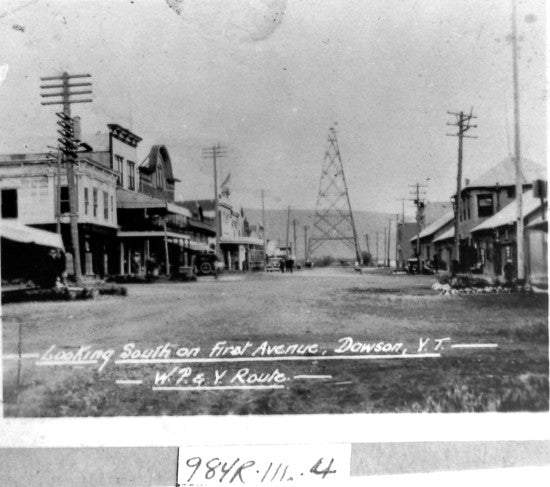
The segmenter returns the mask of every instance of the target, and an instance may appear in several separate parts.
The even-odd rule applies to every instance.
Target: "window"
[[[511,199],[514,199],[515,197],[515,188],[513,187],[507,189],[507,197]]]
[[[114,221],[114,198],[112,195],[110,198],[111,205],[110,210],[111,208],[111,220]]]
[[[17,189],[5,189],[1,191],[1,218],[18,218],[18,206]]]
[[[115,169],[118,173],[117,183],[119,186],[123,186],[124,178],[124,160],[122,156],[116,155],[115,156]]]
[[[487,217],[493,215],[493,196],[490,194],[478,195],[478,217]]]
[[[163,168],[161,164],[159,164],[158,166],[157,164],[156,174],[156,178],[157,188],[164,188],[164,179]]]
[[[105,191],[103,191],[103,215],[105,220],[108,220],[109,218],[109,196],[107,192]]]
[[[62,186],[60,189],[60,212],[61,214],[65,214],[70,213],[70,206],[69,191],[68,186]]]
[[[96,217],[97,217],[98,207],[98,190],[95,188],[93,188],[93,216]]]
[[[84,188],[84,211],[85,215],[88,215],[89,209],[89,190],[88,188]]]
[[[128,169],[128,189],[133,190],[135,190],[135,163],[130,161],[127,161]]]

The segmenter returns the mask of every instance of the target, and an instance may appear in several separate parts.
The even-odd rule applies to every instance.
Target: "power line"
[[[455,117],[455,122],[451,123],[447,122],[447,126],[457,127],[457,132],[445,135],[459,138],[458,153],[457,186],[454,207],[455,212],[454,217],[454,260],[458,265],[460,262],[460,244],[459,221],[462,211],[461,193],[462,191],[462,176],[463,154],[463,138],[477,138],[476,136],[466,135],[466,132],[472,128],[477,128],[477,125],[471,124],[471,120],[478,118],[473,115],[473,106],[467,115],[463,111],[457,112],[452,112],[448,111],[447,113]],[[456,268],[452,268],[453,276],[456,272]]]
[[[75,103],[87,103],[92,102],[92,98],[79,98],[83,95],[93,94],[91,89],[79,90],[72,90],[76,87],[91,87],[91,82],[70,82],[70,80],[78,80],[84,78],[91,78],[90,74],[70,74],[65,72],[60,76],[41,77],[40,81],[48,83],[39,85],[42,90],[40,97],[53,100],[49,101],[42,101],[41,105],[63,105],[63,111],[56,114],[59,119],[57,123],[61,128],[57,131],[61,134],[60,147],[66,167],[67,182],[69,195],[70,224],[73,255],[74,276],[77,285],[82,285],[82,277],[78,225],[78,185],[75,175],[74,166],[78,164],[77,150],[80,139],[80,118],[71,118],[71,105]],[[61,82],[52,84],[48,82]],[[60,90],[53,92],[48,90]]]
[[[418,182],[413,185],[408,186],[414,188],[414,192],[410,195],[414,197],[411,199],[416,207],[417,234],[416,245],[416,256],[419,261],[420,257],[420,234],[424,222],[424,218],[425,200],[421,197],[426,195],[426,191],[424,189],[426,186]]]
[[[221,257],[220,250],[221,222],[219,215],[219,196],[218,191],[217,168],[217,159],[227,156],[226,148],[222,146],[218,143],[217,145],[212,145],[211,147],[203,148],[202,154],[204,159],[211,159],[213,164],[214,183],[215,221],[216,236],[215,239],[215,248],[216,254],[219,258]]]

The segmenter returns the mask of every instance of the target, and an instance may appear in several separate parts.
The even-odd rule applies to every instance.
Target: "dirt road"
[[[434,278],[385,275],[377,271],[360,274],[344,267],[284,274],[226,274],[218,280],[206,278],[194,283],[168,283],[128,285],[128,297],[102,297],[94,301],[12,304],[3,307],[4,399],[6,416],[327,413],[421,411],[548,410],[548,333],[546,296],[510,294],[441,297],[429,289]]]

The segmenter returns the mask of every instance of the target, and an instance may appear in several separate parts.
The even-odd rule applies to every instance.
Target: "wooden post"
[[[170,274],[170,267],[169,250],[168,241],[167,230],[166,219],[163,219],[164,237],[165,256],[166,268],[166,275],[169,276]]]

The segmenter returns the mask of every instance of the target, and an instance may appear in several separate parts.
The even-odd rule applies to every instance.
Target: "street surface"
[[[349,268],[333,268],[297,271],[293,274],[224,274],[219,279],[201,278],[198,282],[128,285],[128,297],[104,296],[92,301],[12,304],[3,306],[4,415],[9,416],[52,416],[331,413],[548,410],[548,349],[547,296],[510,294],[441,296],[431,290],[432,276],[396,276],[378,268],[360,274]]]

